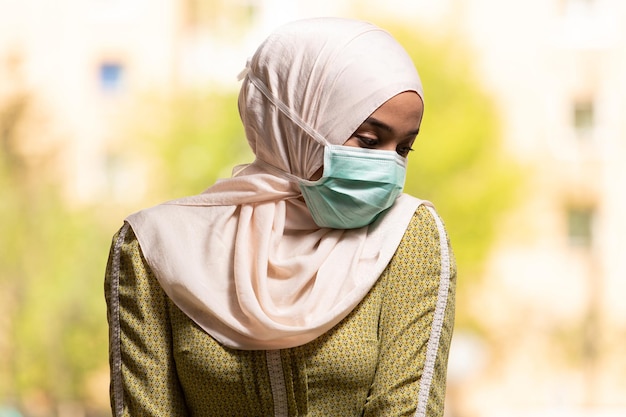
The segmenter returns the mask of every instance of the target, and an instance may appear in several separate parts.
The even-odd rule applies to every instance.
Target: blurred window
[[[589,207],[570,207],[567,212],[568,222],[568,238],[570,246],[582,248],[590,248],[593,242],[593,228],[594,210]]]
[[[594,120],[594,104],[592,100],[588,99],[586,100],[580,100],[573,103],[572,115],[574,131],[577,139],[583,141],[591,140],[592,138],[595,123]]]
[[[208,2],[201,0],[184,0],[182,5],[185,25],[187,29],[202,28],[209,28],[212,32],[228,31],[238,31],[241,25],[247,26],[252,23],[259,12],[259,0],[221,0]]]
[[[595,0],[562,0],[563,14],[567,16],[574,17],[578,17],[587,16],[592,13],[593,7],[594,9]]]
[[[113,93],[120,92],[124,86],[125,67],[119,62],[108,61],[106,62],[102,62],[99,67],[99,82],[100,90],[105,93]]]

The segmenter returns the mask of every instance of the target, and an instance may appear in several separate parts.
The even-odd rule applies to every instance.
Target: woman
[[[455,270],[443,224],[429,204],[402,193],[406,161],[423,116],[423,92],[417,72],[405,51],[388,33],[368,23],[340,18],[319,18],[294,22],[278,29],[259,47],[244,71],[238,109],[256,159],[199,195],[166,203],[129,216],[113,242],[105,283],[110,329],[111,399],[114,416],[368,416],[443,415],[447,356],[452,332]]]

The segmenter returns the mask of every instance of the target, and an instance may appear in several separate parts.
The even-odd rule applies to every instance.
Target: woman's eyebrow
[[[375,118],[370,116],[364,122],[392,134],[396,133],[394,129],[392,127],[385,123]],[[419,128],[416,129],[409,132],[407,132],[405,136],[414,136],[418,134],[419,132]]]

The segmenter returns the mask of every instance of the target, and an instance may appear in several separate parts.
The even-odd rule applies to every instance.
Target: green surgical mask
[[[305,201],[317,226],[341,229],[350,229],[362,227],[371,224],[380,213],[391,207],[398,195],[402,192],[406,173],[406,160],[394,151],[377,150],[335,145],[327,145],[324,149],[324,169],[322,177],[316,181],[299,180],[299,185]]]

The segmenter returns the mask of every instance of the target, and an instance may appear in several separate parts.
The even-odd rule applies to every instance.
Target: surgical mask
[[[406,159],[393,151],[368,149],[330,144],[322,135],[305,122],[290,108],[270,92],[262,81],[255,76],[248,66],[240,76],[246,76],[279,110],[300,127],[314,140],[324,146],[324,169],[322,177],[315,182],[299,178],[259,161],[284,176],[298,182],[304,199],[315,222],[319,227],[342,229],[353,229],[371,224],[382,212],[391,207],[403,188],[406,174]]]
[[[324,149],[324,171],[322,177],[316,181],[299,180],[299,185],[305,201],[316,224],[321,227],[344,229],[358,228],[371,224],[382,212],[391,207],[403,188],[406,174],[406,160],[394,151],[376,150],[334,145],[327,145]]]

